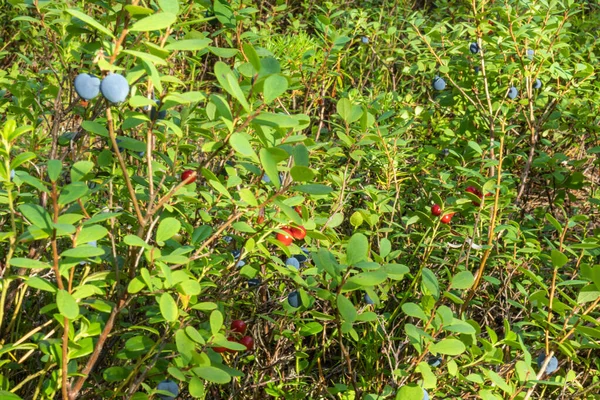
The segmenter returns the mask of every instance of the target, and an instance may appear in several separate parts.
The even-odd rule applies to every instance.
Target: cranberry
[[[283,234],[285,233],[277,233],[277,234],[276,238],[283,244],[287,246],[289,246],[293,241],[293,235],[291,229],[287,227],[283,228],[281,230],[287,233]]]
[[[231,329],[232,331],[243,335],[246,331],[247,327],[247,325],[244,321],[240,320],[233,320],[231,324]]]

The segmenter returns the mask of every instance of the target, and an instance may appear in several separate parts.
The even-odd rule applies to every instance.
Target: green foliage
[[[0,219],[0,399],[104,398],[151,399],[169,393],[156,387],[167,378],[179,384],[180,398],[422,399],[425,388],[430,398],[528,399],[532,398],[597,399],[600,385],[600,271],[598,95],[596,74],[600,9],[595,3],[570,1],[424,2],[305,2],[205,1],[21,2],[9,0],[3,3],[0,61]],[[80,72],[104,78],[110,71],[123,75],[131,88],[126,101],[113,105],[100,95],[86,102],[77,97],[72,82]],[[229,326],[232,320],[245,319],[256,347],[249,352]],[[559,370],[547,375],[536,361],[540,352],[559,359]],[[196,172],[195,182],[181,183],[185,169]],[[295,240],[288,246],[276,236],[290,231]],[[285,263],[292,255],[302,260],[300,270]],[[435,75],[444,79],[444,90],[431,88]],[[298,308],[288,304],[288,294],[298,293]],[[430,214],[433,203],[441,206],[442,216]],[[468,48],[476,40],[481,50],[475,55]]]

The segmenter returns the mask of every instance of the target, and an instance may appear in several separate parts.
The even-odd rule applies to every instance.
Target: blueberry
[[[511,99],[515,99],[518,95],[518,89],[513,86],[509,89],[508,96]]]
[[[299,260],[294,257],[290,257],[285,261],[286,266],[291,266],[297,269],[298,271],[300,268],[300,264]]]
[[[478,43],[474,42],[472,43],[471,43],[469,48],[471,53],[476,54],[480,51],[480,49]]]
[[[536,79],[536,80],[533,85],[533,89],[540,89],[542,87],[542,83],[540,79]]]
[[[304,254],[298,254],[291,256],[295,259],[301,264],[307,261],[308,259],[308,257]]]
[[[546,368],[545,374],[551,374],[558,369],[558,361],[556,357],[552,356]],[[542,365],[546,357],[546,356],[545,352],[541,352],[543,353],[540,353],[537,359],[537,365],[539,369]]]
[[[443,78],[441,78],[438,76],[437,75],[434,79],[433,84],[433,88],[436,90],[440,91],[445,89],[446,85],[446,83]]]
[[[240,250],[234,249],[236,250],[232,250],[231,253],[232,254],[234,258],[238,258],[240,256],[241,252]]]
[[[157,389],[169,392],[173,395],[172,396],[166,395],[159,395],[159,397],[163,400],[172,400],[174,399],[178,396],[179,392],[178,384],[173,381],[167,379],[161,382],[157,385]]]
[[[261,284],[261,280],[258,278],[251,278],[253,279],[249,279],[248,282],[247,281],[249,287],[256,287],[260,285]]]
[[[166,118],[166,110],[161,110],[157,112],[157,111],[156,107],[152,107],[151,110],[151,114],[150,116],[152,120],[162,120]],[[160,100],[155,100],[156,103],[159,107],[160,109]]]
[[[232,242],[233,238],[232,236],[226,236],[223,238],[225,242],[229,244],[230,243]]]
[[[365,36],[364,35],[361,39],[361,42],[364,44],[368,44],[369,42],[369,38]]]
[[[88,245],[95,247],[97,247],[97,241],[96,240],[88,242]]]
[[[100,79],[96,76],[85,73],[82,73],[77,76],[74,81],[74,88],[76,92],[82,99],[86,100],[90,100],[94,98],[99,94],[100,88]]]
[[[270,183],[271,181],[269,177],[267,176],[269,175],[263,174],[262,179],[263,182],[266,183]]]
[[[433,367],[437,367],[441,364],[442,360],[442,358],[438,356],[430,356],[428,359],[428,364]]]
[[[423,390],[423,400],[429,400],[429,396],[427,391],[424,388]]]
[[[364,299],[365,303],[369,305],[373,305],[374,303],[374,302],[366,292],[364,295]]]
[[[14,169],[13,168],[10,172],[10,179],[12,182],[13,178],[14,180],[15,174],[16,173]]]
[[[301,302],[301,298],[298,292],[296,291],[292,292],[288,295],[288,302],[291,307],[297,308],[302,304]]]
[[[119,103],[124,101],[129,93],[129,85],[125,77],[119,74],[110,74],[103,79],[100,85],[100,90],[102,94],[109,102],[114,103]]]
[[[535,53],[533,49],[528,49],[526,53],[528,58],[531,60],[533,60],[534,56]]]
[[[449,155],[449,151],[450,152],[448,148],[444,148],[441,153],[443,157],[447,157]]]
[[[480,70],[480,67],[479,66],[475,66],[474,69],[474,70],[476,74],[479,74]]]
[[[245,261],[241,260],[239,260],[236,265],[237,268],[240,268],[244,266],[245,265],[246,265]]]

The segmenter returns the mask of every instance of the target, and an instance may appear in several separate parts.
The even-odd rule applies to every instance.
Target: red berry
[[[212,348],[215,352],[219,353],[223,353],[229,350],[224,347],[214,347]]]
[[[261,224],[263,223],[265,218],[263,218],[265,217],[261,215],[257,217],[257,224]]]
[[[248,351],[252,351],[254,348],[254,341],[252,337],[250,336],[244,336],[239,342],[240,344],[245,345]]]
[[[184,181],[194,174],[193,178],[186,183],[190,184],[196,181],[195,171],[193,170],[186,170],[182,173],[181,178],[181,180]]]
[[[277,233],[277,234],[276,238],[283,244],[287,246],[289,246],[293,241],[293,237],[291,229],[287,227],[280,229],[285,232],[287,233],[285,234],[281,233]]]
[[[247,327],[247,325],[244,321],[240,320],[233,320],[231,324],[231,329],[232,331],[243,335],[246,331]]]
[[[290,228],[291,234],[294,238],[299,240],[304,239],[304,238],[306,235],[306,229],[302,226],[298,227],[294,227]]]
[[[431,211],[432,215],[437,216],[441,215],[442,210],[441,209],[440,205],[436,204],[435,204],[431,207]]]
[[[466,188],[466,192],[473,193],[471,194],[475,194],[479,191],[474,187],[470,186]]]
[[[441,222],[445,224],[449,224],[454,214],[455,213],[450,213],[445,215],[441,218]]]
[[[301,218],[302,218],[302,210],[301,206],[297,206],[295,207],[294,208],[294,209]]]

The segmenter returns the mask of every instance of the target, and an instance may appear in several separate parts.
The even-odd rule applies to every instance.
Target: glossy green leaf
[[[71,294],[64,290],[58,290],[56,293],[56,301],[58,309],[61,314],[67,318],[72,319],[76,319],[79,315],[79,307],[76,301]]]

